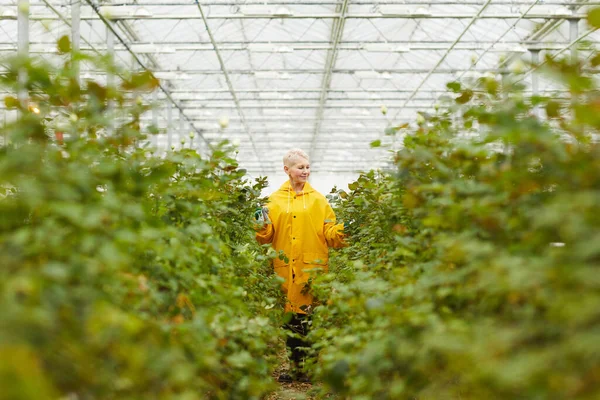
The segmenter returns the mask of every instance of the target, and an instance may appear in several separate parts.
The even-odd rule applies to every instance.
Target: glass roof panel
[[[580,40],[597,43],[600,33],[591,33],[585,22],[580,20],[587,7],[586,1],[548,0],[379,0],[272,1],[256,0],[214,0],[193,2],[180,0],[83,0],[81,4],[80,49],[107,53],[107,22],[116,33],[115,54],[119,63],[131,69],[150,68],[163,80],[164,87],[194,126],[179,123],[181,116],[174,112],[170,129],[178,137],[187,137],[191,129],[200,132],[210,141],[227,138],[240,143],[238,159],[252,174],[272,174],[280,170],[281,154],[292,145],[302,147],[313,156],[313,165],[320,172],[346,173],[382,165],[387,149],[370,149],[369,142],[376,139],[393,140],[382,133],[389,124],[413,120],[417,111],[432,111],[446,93],[446,82],[458,79],[472,79],[483,74],[511,73],[511,67],[516,60],[530,60],[532,52],[538,52],[541,60],[547,54],[570,51],[570,46]],[[29,35],[30,51],[51,60],[59,60],[53,52],[57,38],[71,32],[71,0],[30,0]],[[0,35],[0,51],[4,55],[16,52],[18,45],[18,21],[12,18],[19,0],[0,0]],[[161,93],[160,124],[167,128],[166,110],[169,106],[166,94]],[[87,78],[106,79],[84,64],[82,74]],[[556,89],[541,77],[538,90],[551,92]],[[158,146],[166,149],[166,132],[157,139]],[[222,129],[218,121],[227,118],[230,126]],[[97,15],[100,10],[112,20],[105,22]],[[579,21],[575,32],[569,19]],[[523,82],[531,85],[531,74]]]

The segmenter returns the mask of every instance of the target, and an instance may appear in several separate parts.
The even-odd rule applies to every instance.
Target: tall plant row
[[[28,99],[7,96],[6,106],[20,111],[18,119],[4,128],[3,136],[9,140],[0,151],[0,354],[0,399],[104,399],[108,398],[149,399],[257,399],[274,388],[271,374],[280,346],[279,307],[271,307],[280,301],[279,283],[268,268],[268,255],[255,243],[249,219],[265,184],[264,179],[249,183],[227,143],[214,147],[206,158],[187,148],[159,156],[143,144],[159,129],[142,126],[140,117],[148,108],[140,97],[157,88],[158,81],[149,73],[128,74],[115,68],[108,59],[75,55],[80,64],[86,62],[120,76],[118,87],[76,79],[67,38],[57,43],[66,60],[59,68],[36,60],[18,58],[7,60],[8,74],[2,77],[2,84],[14,93],[25,90]],[[28,73],[27,87],[19,87],[19,71]]]
[[[350,246],[333,257],[332,273],[313,286],[325,305],[316,309],[310,337],[320,357],[313,367],[328,391],[353,399],[593,399],[600,397],[600,144],[599,92],[596,79],[583,72],[600,64],[600,56],[596,53],[584,60],[546,59],[537,71],[549,77],[558,89],[567,89],[568,99],[525,92],[524,75],[486,76],[466,82],[450,82],[447,87],[453,101],[433,114],[421,113],[416,125],[402,125],[388,129],[388,133],[404,136],[404,148],[393,153],[393,166],[389,173],[365,173],[345,191],[340,189],[331,194],[338,216],[351,224],[348,230]]]
[[[420,113],[417,123],[392,127],[385,132],[403,138],[404,148],[392,152],[391,170],[366,172],[345,191],[337,189],[330,197],[339,219],[347,222],[348,247],[331,256],[331,269],[310,286],[319,300],[308,337],[315,356],[308,366],[321,391],[320,396],[357,399],[596,399],[600,394],[600,149],[598,143],[600,98],[596,81],[584,71],[600,65],[599,54],[583,60],[546,59],[540,70],[570,97],[534,96],[525,91],[524,75],[486,76],[467,82],[447,84],[452,101],[433,114]],[[271,373],[282,344],[280,280],[271,272],[268,259],[277,255],[256,245],[250,220],[266,181],[249,182],[227,143],[214,147],[206,158],[187,148],[158,155],[142,144],[159,129],[141,125],[141,115],[149,109],[139,97],[159,87],[152,73],[129,74],[114,67],[108,59],[75,54],[75,59],[120,76],[118,88],[91,81],[78,82],[68,39],[57,43],[66,60],[59,68],[32,59],[7,60],[8,73],[0,78],[7,89],[21,94],[19,71],[27,72],[27,98],[6,97],[5,106],[19,110],[19,118],[4,128],[5,143],[0,154],[0,399],[108,398],[239,399],[261,398],[274,389]],[[598,13],[591,12],[589,22],[600,27]]]

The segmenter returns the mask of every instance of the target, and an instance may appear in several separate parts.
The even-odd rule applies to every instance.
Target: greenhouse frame
[[[0,400],[239,400],[327,399],[332,400],[600,400],[600,11],[599,0],[0,0]]]
[[[162,130],[151,143],[163,151],[175,146],[192,146],[202,152],[211,144],[227,138],[239,147],[238,160],[251,176],[280,174],[282,153],[296,146],[310,154],[313,171],[336,178],[354,175],[357,171],[385,167],[390,149],[401,146],[402,133],[386,136],[386,128],[414,122],[418,112],[432,113],[450,97],[446,85],[449,81],[462,81],[486,75],[510,74],[518,70],[529,69],[523,80],[531,93],[558,93],[528,62],[538,63],[547,55],[573,54],[587,42],[597,42],[599,35],[585,23],[585,11],[600,2],[555,0],[424,0],[388,1],[349,0],[301,1],[215,0],[203,1],[159,0],[0,0],[0,47],[2,54],[29,53],[51,60],[56,56],[56,42],[63,34],[71,37],[74,50],[113,55],[119,64],[133,70],[150,69],[161,82],[160,88],[146,99],[159,106],[145,117],[145,123],[156,123]],[[105,74],[81,64],[80,79],[106,80]],[[3,110],[4,120],[10,120],[15,112]],[[373,141],[388,145],[370,149]]]

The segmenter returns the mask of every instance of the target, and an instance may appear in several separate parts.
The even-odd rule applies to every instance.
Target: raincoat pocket
[[[302,262],[302,270],[299,279],[296,279],[297,282],[308,282],[311,276],[316,276],[318,273],[328,271],[328,254],[324,253],[303,253]]]

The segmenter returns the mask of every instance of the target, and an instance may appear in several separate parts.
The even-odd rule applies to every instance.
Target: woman
[[[326,271],[328,267],[328,247],[340,248],[344,246],[343,224],[336,224],[335,215],[326,198],[312,187],[308,182],[310,167],[308,155],[299,149],[292,149],[283,157],[284,171],[290,178],[279,189],[270,196],[267,209],[257,215],[261,223],[257,227],[256,239],[262,244],[270,243],[276,251],[283,251],[285,259],[274,259],[274,271],[284,279],[282,286],[287,298],[285,311],[292,313],[290,322],[285,327],[303,336],[307,335],[308,315],[313,304],[313,296],[310,291],[311,278],[319,271]],[[300,348],[309,346],[301,339],[289,337],[286,343],[291,352],[292,372],[297,380],[306,380],[306,376],[301,371],[305,352]],[[284,374],[279,377],[279,381],[292,381],[292,376]]]

